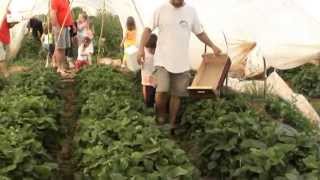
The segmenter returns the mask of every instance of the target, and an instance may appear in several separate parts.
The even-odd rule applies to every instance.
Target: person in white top
[[[83,12],[79,14],[77,22],[77,32],[78,30],[77,34],[79,42],[79,44],[81,44],[83,40],[86,35],[86,31],[90,29],[89,21],[88,19],[88,15],[84,12]]]
[[[49,65],[49,59],[51,59],[53,55],[54,51],[54,44],[52,31],[52,27],[50,26],[45,26],[44,31],[44,32],[41,37],[42,46],[46,52],[48,52],[47,54],[46,67],[50,66]]]
[[[157,40],[157,36],[154,34],[152,34],[149,39],[145,47],[145,57],[144,61],[142,65],[141,72],[142,81],[143,91],[144,100],[147,107],[152,107],[154,106],[155,86],[155,81],[153,75],[153,73],[155,69],[154,64],[154,60],[153,60],[156,48]]]
[[[76,66],[76,70],[80,70],[83,67],[88,65],[90,60],[91,60],[92,55],[94,52],[93,46],[89,37],[84,37],[82,42],[78,49],[78,57],[75,66]]]
[[[152,31],[158,28],[159,32],[157,47],[154,58],[154,65],[157,67],[154,73],[156,81],[156,99],[157,121],[160,123],[165,123],[167,112],[167,103],[170,96],[169,118],[173,134],[176,127],[176,117],[180,107],[180,98],[188,95],[187,88],[190,83],[190,77],[189,44],[191,33],[194,33],[198,38],[200,40],[211,48],[215,54],[219,54],[221,51],[209,38],[204,31],[199,20],[196,10],[192,7],[186,4],[184,0],[170,0],[170,2],[164,4],[156,10],[149,25],[145,29],[141,41],[138,56],[139,63],[142,63],[145,56],[144,47]]]

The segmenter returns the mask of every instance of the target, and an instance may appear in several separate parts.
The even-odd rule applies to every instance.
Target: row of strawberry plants
[[[182,127],[179,136],[183,146],[188,147],[189,152],[194,158],[194,162],[201,170],[203,175],[216,177],[220,179],[274,179],[281,180],[302,179],[315,180],[320,177],[320,150],[319,129],[312,124],[299,113],[288,103],[273,97],[259,100],[243,94],[232,94],[232,93],[221,99],[213,100],[203,100],[191,103],[189,102],[182,116]]]
[[[83,176],[89,179],[120,180],[144,180],[199,179],[198,171],[190,162],[185,152],[178,147],[175,143],[167,138],[154,124],[154,119],[151,112],[145,109],[138,90],[133,79],[107,67],[91,67],[79,73],[76,79],[77,84],[80,114],[79,128],[75,137],[77,148],[76,156],[79,170]]]
[[[62,101],[58,93],[59,75],[50,70],[36,68],[30,72],[20,73],[13,75],[7,80],[1,79],[0,100],[0,179],[49,179],[53,179],[56,173],[57,167],[53,157],[48,152],[48,148],[52,143],[56,144],[60,136],[59,129],[59,125],[57,120],[62,109]]]
[[[293,88],[294,90],[307,96],[313,98],[320,98],[320,82],[319,84],[320,78],[320,68],[319,66],[311,65],[304,65],[306,66],[299,67],[294,69],[281,72],[280,73],[283,78],[288,81]]]

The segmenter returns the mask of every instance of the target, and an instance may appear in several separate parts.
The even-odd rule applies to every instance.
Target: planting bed
[[[320,176],[320,154],[319,129],[302,116],[292,105],[274,97],[262,97],[245,94],[226,93],[223,98],[198,100],[188,98],[183,100],[183,107],[179,117],[180,125],[175,138],[170,137],[165,127],[161,128],[155,124],[153,109],[146,109],[141,98],[140,81],[132,74],[124,74],[106,66],[92,66],[78,73],[74,79],[61,80],[55,73],[50,70],[35,68],[30,72],[19,73],[7,79],[0,78],[0,179],[35,179],[134,180],[193,180],[252,179],[265,180],[272,179],[285,180],[298,179],[317,180]]]

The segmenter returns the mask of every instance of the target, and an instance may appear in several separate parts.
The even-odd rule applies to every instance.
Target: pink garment
[[[153,73],[155,69],[154,67],[153,60],[154,55],[150,53],[149,49],[145,48],[145,61],[143,65],[142,66],[141,73],[142,81],[142,85],[147,86],[151,86],[155,87],[156,82],[155,81],[154,76],[153,78]]]
[[[83,37],[88,37],[92,40],[94,37],[94,36],[93,32],[89,29],[87,30],[85,30],[85,36]]]
[[[89,28],[89,24],[88,21],[80,21],[76,22],[78,23],[78,29],[79,31],[83,31]]]
[[[156,83],[154,77],[151,75],[143,74],[142,72],[142,85],[145,86],[150,86],[154,87],[157,85],[155,85]]]

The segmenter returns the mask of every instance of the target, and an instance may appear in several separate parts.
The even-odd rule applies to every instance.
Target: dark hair
[[[44,24],[43,28],[44,26],[44,34],[48,34],[52,32],[52,25],[51,22],[48,26],[48,24]]]
[[[90,37],[86,36],[83,38],[83,42],[85,42],[90,43],[91,41]]]
[[[127,20],[126,25],[128,30],[133,31],[131,30],[136,30],[136,24],[134,18],[131,16],[127,18]]]
[[[145,46],[147,48],[149,48],[156,49],[157,43],[158,38],[157,35],[153,34],[152,33],[148,41]]]
[[[49,31],[48,26],[44,26],[44,34],[49,34]]]
[[[86,20],[88,20],[88,16],[86,12],[83,12],[81,13],[82,17]]]

